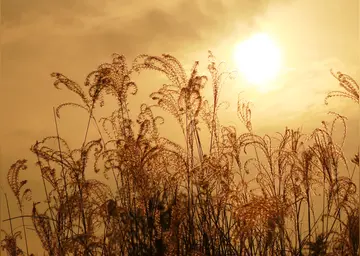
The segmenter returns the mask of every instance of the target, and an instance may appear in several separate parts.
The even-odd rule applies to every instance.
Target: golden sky
[[[255,131],[261,134],[280,132],[287,126],[291,128],[303,127],[303,131],[309,131],[319,125],[322,120],[330,120],[326,112],[334,110],[349,118],[348,140],[345,149],[350,157],[357,148],[359,108],[353,103],[342,99],[330,100],[329,106],[324,106],[323,101],[328,91],[338,89],[336,81],[330,74],[330,68],[350,74],[360,82],[359,0],[252,0],[193,0],[151,1],[135,0],[131,1],[117,0],[52,0],[2,0],[1,13],[2,23],[0,109],[1,122],[0,135],[2,186],[7,189],[6,174],[9,166],[19,158],[28,158],[31,162],[28,176],[33,185],[37,183],[38,172],[32,164],[34,159],[29,153],[29,147],[38,139],[55,133],[52,109],[57,104],[75,99],[69,92],[55,90],[50,72],[60,72],[81,84],[87,74],[103,62],[111,61],[111,54],[115,52],[125,55],[130,63],[135,56],[142,53],[157,55],[167,53],[175,55],[189,70],[195,60],[201,60],[205,68],[208,49],[212,50],[217,59],[226,61],[229,67],[233,67],[233,50],[236,44],[256,32],[266,32],[279,44],[283,53],[285,65],[290,71],[281,75],[274,83],[272,91],[262,94],[249,87],[240,79],[223,89],[221,97],[232,105],[223,114],[224,122],[234,122],[237,94],[242,90],[245,99],[253,102],[253,119]],[[60,122],[60,133],[73,142],[72,146],[79,146],[85,126],[80,111],[66,110]],[[148,94],[161,86],[161,80],[151,72],[136,78],[140,90],[136,97],[130,97],[132,109],[137,113],[141,102],[149,101]],[[171,124],[166,123],[162,131],[166,132]],[[2,208],[2,217],[6,211]]]

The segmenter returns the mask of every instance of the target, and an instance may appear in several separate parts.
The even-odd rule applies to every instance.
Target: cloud
[[[78,15],[85,14],[92,16],[98,15],[102,13],[102,6],[101,6],[104,2],[97,1],[97,8],[95,5],[95,1],[90,0],[81,2],[82,1],[64,0],[57,1],[37,0],[28,1],[16,0],[2,0],[2,23],[6,26],[17,26],[22,25],[25,23],[36,23],[41,20],[43,16],[51,16],[56,19],[62,16]]]
[[[132,1],[118,1],[112,0],[102,1],[82,1],[62,0],[57,1],[35,0],[31,1],[11,0],[3,0],[3,22],[4,34],[2,43],[6,44],[32,37],[43,37],[47,35],[76,36],[86,36],[90,37],[103,36],[113,34],[113,38],[123,39],[127,36],[127,40],[136,44],[148,44],[159,37],[164,43],[180,45],[185,42],[192,42],[207,41],[224,36],[229,33],[241,23],[250,24],[256,16],[264,12],[270,3],[277,4],[286,0],[261,1],[229,0],[175,0],[165,4],[160,1],[145,2],[140,0]]]

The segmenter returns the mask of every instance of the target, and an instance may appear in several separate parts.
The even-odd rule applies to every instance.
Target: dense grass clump
[[[84,140],[80,148],[72,149],[59,133],[36,142],[30,149],[36,157],[47,200],[43,203],[34,202],[30,214],[23,208],[24,200],[31,200],[30,188],[25,188],[26,180],[19,180],[19,173],[27,168],[26,160],[19,160],[9,168],[8,183],[18,203],[21,215],[23,230],[15,232],[12,225],[17,219],[10,217],[6,220],[11,226],[1,243],[2,249],[10,255],[29,255],[31,248],[27,240],[26,232],[36,232],[47,255],[288,255],[359,255],[359,195],[352,175],[359,169],[359,154],[349,162],[343,154],[342,148],[346,133],[346,117],[334,113],[333,123],[324,123],[307,136],[296,130],[286,129],[275,137],[253,134],[249,103],[238,101],[237,115],[248,131],[240,135],[235,127],[220,125],[218,113],[221,104],[219,92],[226,80],[234,78],[235,73],[223,70],[209,51],[208,76],[199,74],[197,61],[188,75],[178,60],[170,55],[155,56],[139,55],[129,69],[123,56],[115,54],[111,63],[102,64],[86,77],[83,87],[59,73],[53,73],[56,88],[63,86],[79,96],[81,103],[65,103],[54,109],[58,119],[62,107],[77,107],[83,109],[88,117]],[[147,69],[158,71],[167,77],[169,82],[150,95],[155,105],[140,105],[140,114],[135,118],[131,116],[128,107],[128,95],[137,93],[137,86],[132,80],[132,75]],[[172,114],[181,129],[184,142],[180,145],[160,134],[158,129],[164,120],[152,112],[156,106]],[[326,97],[345,96],[359,103],[359,86],[350,76],[340,73],[333,74],[345,91],[332,92]],[[106,104],[104,96],[110,96],[117,100],[117,107],[110,116],[98,118],[94,114],[95,109]],[[115,186],[87,177],[89,171],[102,172],[108,180],[113,179]],[[338,144],[334,139],[334,128],[338,123],[344,126],[344,136]],[[98,132],[99,140],[88,140],[88,131],[93,122]],[[204,86],[213,86],[212,100],[206,100],[203,95]],[[25,230],[24,218],[32,218],[34,231]],[[20,250],[18,243],[19,237],[24,237],[26,246]],[[200,132],[199,125],[209,128]]]

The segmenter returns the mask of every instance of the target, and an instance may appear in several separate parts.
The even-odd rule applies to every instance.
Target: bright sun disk
[[[282,63],[281,58],[281,53],[279,48],[271,38],[266,34],[261,33],[253,35],[253,36],[237,45],[235,49],[234,58],[239,70],[250,84],[255,85],[259,90],[264,90],[269,83],[276,78],[281,68]]]

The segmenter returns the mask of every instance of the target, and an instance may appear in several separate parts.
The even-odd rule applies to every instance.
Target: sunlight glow
[[[239,70],[250,84],[254,85],[260,90],[266,90],[267,85],[276,78],[281,68],[282,62],[281,57],[281,53],[279,48],[267,34],[259,33],[252,36],[248,39],[238,44],[235,49],[234,56],[236,64]]]

